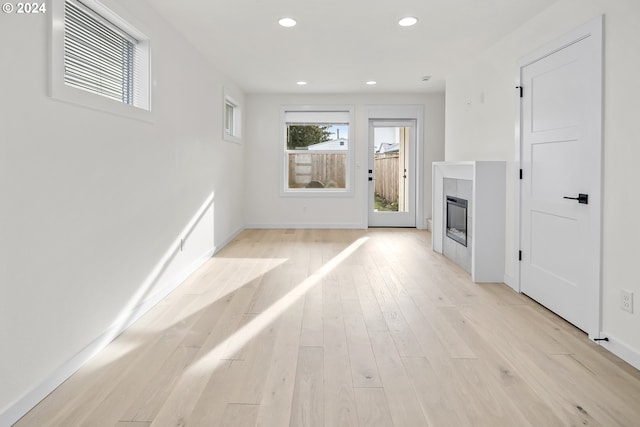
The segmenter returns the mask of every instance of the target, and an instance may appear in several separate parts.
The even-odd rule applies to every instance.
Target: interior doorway
[[[520,74],[522,93],[520,126],[521,130],[520,242],[521,246],[520,281],[521,291],[586,332],[593,338],[599,337],[600,321],[601,199],[602,105],[602,19],[599,18],[534,53],[520,62]]]

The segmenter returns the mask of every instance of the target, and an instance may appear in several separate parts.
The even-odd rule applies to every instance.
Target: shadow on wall
[[[122,331],[179,285],[198,265],[202,263],[213,254],[214,193],[211,193],[186,225],[171,243],[168,249],[151,271],[138,290],[131,298],[109,329],[112,333],[105,337],[105,344],[111,341]],[[190,240],[198,228],[204,233],[208,232],[206,228],[210,228],[211,245],[199,253],[189,253]],[[192,262],[187,261],[191,258]],[[203,222],[205,218],[209,219]],[[186,261],[187,265],[183,265]]]
[[[146,278],[119,312],[110,326],[106,331],[60,367],[56,369],[35,388],[30,391],[0,414],[0,425],[9,425],[16,421],[68,378],[91,358],[104,348],[120,334],[183,282],[187,277],[212,256],[215,250],[214,243],[214,194],[212,191],[184,227],[176,236],[167,249],[150,271]]]

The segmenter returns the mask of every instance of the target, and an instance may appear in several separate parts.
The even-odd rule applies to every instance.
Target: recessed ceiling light
[[[398,23],[400,26],[407,27],[415,25],[418,21],[418,19],[414,17],[405,17],[401,19],[400,19]]]
[[[299,81],[297,82],[296,83],[296,84],[302,86],[307,85],[307,82],[305,81]]]
[[[372,81],[367,81],[366,84],[369,85],[376,85],[377,83],[378,82],[374,81],[370,80]]]
[[[285,18],[281,18],[278,22],[281,26],[286,27],[292,27],[296,25],[297,23],[294,19],[286,17]]]

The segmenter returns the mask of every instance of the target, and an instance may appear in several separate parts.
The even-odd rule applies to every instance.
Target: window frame
[[[150,39],[140,30],[141,26],[130,14],[110,0],[82,0],[81,3],[114,26],[137,40],[136,53],[140,57],[136,64],[137,68],[135,72],[140,74],[142,84],[139,89],[137,105],[129,104],[107,97],[91,91],[78,88],[65,83],[65,60],[64,56],[65,20],[65,6],[66,0],[52,0],[50,8],[50,51],[49,96],[53,99],[100,111],[145,121],[152,121],[151,105],[151,54]]]
[[[223,138],[225,141],[237,143],[242,143],[242,106],[235,98],[226,93],[226,90],[223,97],[222,114],[222,130]],[[228,118],[227,113],[227,106],[231,106],[233,110],[232,126],[231,133],[227,131]]]
[[[355,161],[355,109],[353,105],[287,105],[281,107],[280,116],[280,136],[279,140],[280,148],[281,165],[280,170],[280,190],[281,196],[288,197],[352,197],[354,193],[355,177],[354,179]],[[348,117],[347,123],[349,128],[348,139],[348,149],[344,151],[347,157],[346,161],[345,180],[345,188],[289,188],[288,184],[289,180],[289,159],[286,141],[287,135],[287,113],[298,113],[296,112],[313,113],[346,113]]]

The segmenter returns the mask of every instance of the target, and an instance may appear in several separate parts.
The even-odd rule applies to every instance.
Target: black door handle
[[[581,204],[588,204],[588,194],[583,194],[581,193],[577,196],[579,197],[572,197],[564,196],[564,199],[576,200]]]

